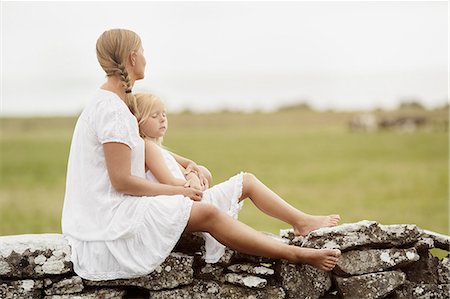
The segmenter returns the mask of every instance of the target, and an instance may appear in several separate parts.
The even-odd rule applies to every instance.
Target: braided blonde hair
[[[104,32],[97,40],[96,47],[97,58],[102,68],[108,77],[117,75],[121,78],[122,85],[126,94],[126,102],[129,107],[134,101],[134,97],[131,92],[132,88],[132,83],[126,68],[126,64],[129,54],[133,51],[138,51],[142,46],[140,37],[133,31],[125,29],[112,29]]]

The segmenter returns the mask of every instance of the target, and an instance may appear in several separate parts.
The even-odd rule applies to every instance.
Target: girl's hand
[[[203,191],[204,191],[203,186],[202,186],[200,181],[198,177],[198,176],[193,173],[190,173],[186,176],[187,180],[187,181],[185,185],[183,186],[187,187],[191,187],[198,190]]]
[[[195,201],[201,201],[203,193],[202,191],[191,187],[183,187],[182,194],[183,195],[190,198]]]
[[[186,168],[185,175],[187,178],[188,174],[193,173],[198,177],[200,183],[201,189],[201,190],[205,190],[209,188],[209,182],[201,168],[195,162],[191,161],[190,161],[187,166]]]

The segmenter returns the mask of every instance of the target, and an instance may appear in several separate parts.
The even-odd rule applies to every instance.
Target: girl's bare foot
[[[317,268],[324,271],[331,271],[336,265],[341,254],[340,250],[336,249],[320,249],[304,248],[296,247],[296,253],[295,255],[297,260],[292,262],[297,263],[303,263],[308,264]]]
[[[305,215],[301,221],[298,225],[294,226],[294,234],[297,236],[305,236],[310,233],[310,232],[323,227],[329,227],[336,226],[340,220],[340,216],[338,215],[319,216]]]

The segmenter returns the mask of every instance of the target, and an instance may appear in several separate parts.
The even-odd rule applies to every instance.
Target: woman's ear
[[[133,67],[134,67],[136,63],[137,53],[134,51],[132,51],[129,56],[130,61],[130,65]]]

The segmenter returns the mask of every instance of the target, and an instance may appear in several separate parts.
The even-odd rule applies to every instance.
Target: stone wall
[[[414,225],[382,225],[372,221],[363,221],[352,224],[345,224],[332,228],[325,228],[312,232],[306,237],[295,237],[292,230],[282,230],[279,236],[269,235],[281,242],[312,248],[341,248],[342,256],[338,264],[332,272],[324,272],[307,265],[295,265],[283,260],[276,260],[247,255],[229,249],[217,264],[205,264],[201,258],[203,241],[199,234],[183,235],[173,252],[162,265],[149,275],[133,279],[94,282],[81,279],[73,272],[70,260],[70,247],[60,234],[51,234],[7,236],[0,237],[0,298],[44,298],[48,299],[67,298],[250,298],[437,298],[450,298],[450,264],[448,256],[442,260],[432,256],[429,251],[432,247],[449,251],[450,237],[419,229]]]

